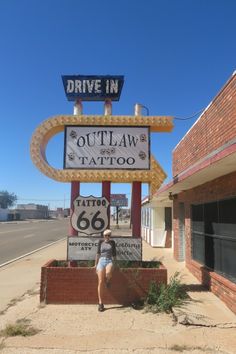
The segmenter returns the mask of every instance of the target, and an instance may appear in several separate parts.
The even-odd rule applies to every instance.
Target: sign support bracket
[[[80,193],[80,181],[72,181],[71,184],[71,192],[70,211],[70,216],[72,216],[74,210],[74,206],[73,204],[74,200]],[[75,101],[74,108],[74,115],[82,115],[83,108],[82,103],[80,99],[78,99]],[[69,234],[71,236],[78,236],[78,232],[70,225]]]
[[[111,186],[111,182],[109,181],[103,181],[102,184],[102,196],[107,198],[105,199],[109,200],[108,201],[110,204]],[[112,102],[110,99],[106,99],[104,105],[104,114],[105,116],[112,115]],[[110,228],[110,207],[109,205],[108,212],[108,219],[109,221],[108,228]]]

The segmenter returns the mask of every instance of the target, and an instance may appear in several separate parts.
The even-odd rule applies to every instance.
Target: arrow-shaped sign
[[[166,176],[166,175],[158,163],[152,155],[151,158],[151,166],[150,170],[87,170],[71,169],[67,170],[61,169],[56,169],[49,165],[46,159],[46,150],[47,144],[51,137],[64,130],[65,125],[70,125],[113,126],[149,126],[151,131],[171,131],[173,127],[172,121],[172,117],[158,117],[154,116],[150,117],[134,116],[86,116],[64,115],[50,118],[41,124],[35,131],[32,137],[30,149],[32,161],[40,171],[52,179],[62,182],[80,181],[81,182],[99,182],[108,181],[122,183],[130,183],[136,181],[150,184],[150,194],[153,195],[155,191],[159,188]]]

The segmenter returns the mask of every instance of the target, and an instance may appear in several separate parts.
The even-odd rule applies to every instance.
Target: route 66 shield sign
[[[96,234],[101,233],[108,227],[109,222],[108,217],[108,213],[109,203],[105,197],[95,197],[91,195],[87,197],[83,196],[79,196],[75,199],[73,203],[74,207],[74,211],[71,218],[71,223],[73,228],[81,233],[84,233],[88,235]]]

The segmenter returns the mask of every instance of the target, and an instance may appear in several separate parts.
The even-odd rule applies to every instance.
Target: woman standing
[[[103,294],[104,284],[108,288],[110,287],[110,283],[112,275],[113,267],[113,261],[116,257],[116,248],[115,241],[110,239],[111,235],[111,230],[108,229],[103,232],[104,239],[99,240],[96,258],[95,263],[96,270],[98,278],[98,298],[99,302],[98,311],[104,311],[103,298]]]

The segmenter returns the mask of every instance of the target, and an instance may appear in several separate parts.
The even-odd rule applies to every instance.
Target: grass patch
[[[169,284],[165,285],[166,284],[158,284],[154,282],[151,282],[149,288],[147,296],[145,302],[145,307],[146,311],[156,313],[160,312],[171,313],[173,312],[172,307],[178,307],[184,304],[189,298],[179,278],[179,272],[176,272],[173,277],[171,277]]]
[[[30,320],[24,319],[18,319],[15,324],[9,324],[1,331],[0,332],[0,336],[5,337],[22,336],[26,337],[27,336],[32,336],[38,333],[40,331],[30,325]]]
[[[46,304],[43,300],[42,303],[41,301],[37,307],[40,309],[42,309],[46,307]]]
[[[190,352],[194,350],[204,351],[208,349],[204,348],[201,348],[203,347],[197,346],[191,347],[186,345],[182,345],[174,344],[176,345],[172,345],[169,349],[174,351],[177,352],[183,352],[185,351],[189,353]]]
[[[5,344],[3,340],[0,344],[0,351],[5,348]]]
[[[35,290],[36,289],[31,289],[27,291],[27,295],[31,296],[36,295],[38,295],[40,293],[39,289]]]
[[[8,302],[8,307],[14,306],[20,301],[22,301],[21,297],[17,297],[19,298],[15,298],[11,299],[9,303]]]
[[[187,350],[191,349],[185,345],[180,345],[176,344],[172,346],[171,345],[170,350],[171,350],[179,352],[182,352],[186,350]]]

